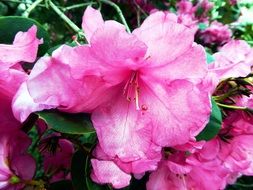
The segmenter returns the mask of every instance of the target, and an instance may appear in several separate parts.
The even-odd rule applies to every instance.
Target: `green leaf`
[[[207,51],[206,54],[207,64],[209,64],[215,61],[214,57],[209,53]]]
[[[95,133],[95,129],[92,126],[90,119],[87,115],[88,114],[73,114],[65,113],[54,110],[44,110],[46,111],[37,112],[36,114],[38,115],[40,119],[44,120],[48,125],[48,126],[57,131],[62,133],[71,134],[82,134]]]
[[[13,41],[15,36],[19,31],[23,31],[24,32],[28,30],[31,26],[36,25],[38,30],[37,33],[37,37],[40,38],[38,39],[43,38],[43,45],[42,43],[39,47],[38,55],[41,56],[45,54],[49,48],[49,36],[47,32],[43,27],[43,26],[33,19],[16,16],[3,16],[5,17],[0,17],[0,43],[11,44],[12,44]]]
[[[204,30],[208,27],[206,23],[199,23],[198,26],[200,30]]]
[[[83,190],[87,189],[86,187],[86,183],[85,178],[86,180],[86,175],[85,171],[87,155],[83,152],[84,151],[79,150],[73,155],[71,165],[71,173],[72,183],[75,190]]]
[[[72,184],[70,180],[61,180],[63,181],[58,181],[51,184],[50,185],[49,190],[74,190],[72,186]]]
[[[206,140],[206,141],[210,140],[216,136],[221,128],[222,120],[222,116],[221,112],[219,108],[213,99],[212,100],[212,112],[210,117],[209,122],[203,130],[198,134],[196,138],[198,141],[202,140]]]

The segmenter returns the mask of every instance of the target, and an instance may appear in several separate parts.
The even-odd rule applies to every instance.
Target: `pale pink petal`
[[[174,60],[176,58],[181,55],[190,48],[193,42],[195,30],[181,24],[175,22],[175,16],[164,12],[157,12],[150,15],[143,23],[140,28],[136,29],[133,33],[135,35],[148,46],[148,50],[146,56],[153,66],[159,66],[167,63]]]
[[[193,138],[204,128],[207,123],[209,119],[210,111],[211,107],[209,97],[209,93],[196,87],[194,84],[189,81],[185,80],[175,80],[167,83],[163,83],[159,80],[155,81],[156,80],[151,81],[143,76],[142,78],[145,82],[145,85],[143,89],[141,88],[140,102],[148,108],[145,114],[146,114],[150,117],[153,133],[153,141],[158,144],[162,146],[173,146],[182,144],[186,143]]]
[[[126,162],[134,161],[143,159],[148,158],[155,158],[160,155],[160,147],[155,145],[152,141],[152,122],[151,118],[144,116],[141,111],[137,111],[134,105],[126,100],[121,94],[117,94],[118,97],[113,97],[112,100],[96,109],[92,114],[92,120],[97,133],[100,144],[103,150],[109,157],[113,157],[117,156],[121,161]]]
[[[95,182],[103,184],[108,183],[112,184],[113,187],[119,189],[117,188],[122,188],[128,186],[130,183],[131,175],[125,173],[117,167],[118,166],[111,161],[101,161],[94,159],[92,159],[91,162],[93,169],[91,176],[91,177]]]
[[[99,27],[103,26],[104,22],[104,21],[100,12],[100,11],[97,10],[92,8],[91,6],[88,6],[85,11],[82,20],[82,29],[84,30],[86,39],[88,40],[88,42],[90,41],[91,37],[94,33]]]
[[[120,169],[126,173],[131,173],[139,175],[141,175],[147,171],[152,171],[156,169],[159,161],[160,161],[161,157],[161,153],[160,152],[161,148],[156,146],[157,145],[152,145],[155,147],[150,147],[150,151],[148,152],[147,153],[146,157],[140,158],[142,159],[134,160],[129,162],[125,162],[121,160],[117,157],[111,157],[104,152],[100,145],[101,144],[98,144],[93,152],[93,154],[97,159],[102,160],[113,161]]]
[[[102,102],[107,100],[99,96],[104,93],[105,97],[110,97],[110,93],[106,94],[106,90],[110,87],[106,86],[104,80],[95,76],[84,76],[82,80],[78,80],[73,78],[71,74],[71,70],[70,66],[54,58],[45,57],[39,60],[34,67],[29,79],[27,82],[29,92],[35,103],[40,103],[51,106],[56,106],[61,109],[71,112],[89,112]]]
[[[5,96],[7,96],[11,98],[13,97],[24,80],[25,81],[28,77],[28,76],[25,72],[13,69],[9,69],[2,72],[0,72],[1,77],[0,78],[0,87],[1,93],[5,94]]]
[[[245,41],[239,40],[233,40],[228,43],[222,47],[220,51],[214,54],[215,61],[209,65],[209,71],[215,74],[217,78],[222,79],[232,77],[244,77],[251,73],[252,69],[251,68],[253,64],[252,62],[253,60],[253,50]]]
[[[188,50],[174,60],[163,66],[154,68],[150,67],[144,68],[143,71],[148,74],[146,75],[151,75],[156,78],[171,80],[182,79],[194,79],[198,82],[197,78],[203,80],[207,74],[207,69],[206,56],[205,51],[203,47],[194,43]]]
[[[110,23],[106,23],[104,26],[97,30],[95,34],[92,36],[90,46],[91,44],[91,50],[94,57],[103,63],[108,67],[121,68],[121,69],[125,68],[134,69],[140,67],[140,63],[138,63],[138,60],[142,60],[144,58],[147,48],[145,44],[141,41],[137,39],[137,37],[128,33],[122,28],[116,27],[115,24]]]
[[[24,122],[31,113],[37,111],[41,111],[41,110],[54,108],[57,106],[55,105],[46,104],[40,103],[35,103],[28,91],[26,82],[24,82],[20,87],[13,99],[12,106],[13,114],[18,121]]]
[[[36,26],[32,26],[27,32],[20,32],[16,34],[14,41],[12,45],[8,45],[2,44],[0,46],[0,61],[10,65],[8,66],[10,66],[22,61],[30,62],[34,62],[36,58],[38,47],[38,46],[42,41],[38,39],[37,40],[36,34],[37,30]]]

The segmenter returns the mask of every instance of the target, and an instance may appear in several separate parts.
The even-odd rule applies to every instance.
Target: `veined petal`
[[[55,105],[46,104],[40,103],[35,103],[28,91],[26,82],[24,82],[20,87],[17,92],[13,99],[12,104],[12,108],[14,117],[18,120],[22,122],[24,122],[31,113],[37,111],[41,111],[41,110],[54,108],[57,106]]]
[[[209,71],[217,76],[215,77],[219,79],[220,79],[232,77],[244,77],[251,73],[252,69],[251,68],[253,65],[253,50],[245,41],[241,40],[232,40],[222,47],[220,51],[214,54],[215,61],[209,65]]]
[[[23,61],[30,62],[34,62],[36,58],[37,55],[38,45],[42,43],[42,41],[38,39],[37,40],[36,34],[37,30],[36,26],[32,26],[27,32],[20,32],[16,34],[13,44],[11,45],[0,44],[0,62],[2,62],[8,65],[8,67],[9,67],[19,62]]]
[[[94,34],[91,39],[91,44],[90,42],[92,52],[94,57],[103,63],[107,67],[122,68],[120,69],[126,68],[135,69],[139,67],[142,62],[140,62],[144,57],[147,49],[146,45],[135,36],[126,32],[124,28],[120,28],[116,26],[114,22],[108,22],[102,27],[97,30]]]
[[[108,156],[112,158],[117,157],[124,162],[128,162],[140,160],[144,158],[157,157],[153,155],[160,155],[160,148],[152,142],[152,121],[150,118],[146,117],[139,111],[137,111],[134,104],[127,101],[121,94],[117,94],[117,96],[113,97],[112,100],[101,106],[96,109],[92,114],[92,120],[97,133],[100,144],[103,150]]]
[[[125,173],[121,170],[118,167],[114,162],[110,161],[101,161],[94,159],[92,159],[91,162],[93,169],[91,176],[91,177],[95,182],[104,184],[106,183],[110,183],[115,188],[122,188],[129,185],[130,183],[131,175]]]
[[[88,6],[85,11],[82,20],[82,29],[84,30],[86,39],[90,42],[90,39],[93,34],[99,27],[103,26],[104,22],[104,21],[100,12],[100,11],[97,10],[92,8],[91,6]]]
[[[146,56],[152,66],[160,66],[169,62],[181,55],[190,48],[193,42],[195,30],[186,26],[182,24],[177,23],[174,15],[169,14],[165,12],[157,12],[150,15],[142,25],[133,32],[136,36],[148,46],[148,50]]]
[[[113,161],[120,169],[126,173],[130,174],[130,173],[139,175],[144,173],[147,171],[153,171],[157,169],[158,164],[161,159],[162,156],[160,152],[161,152],[161,148],[154,144],[152,146],[154,147],[150,147],[150,151],[146,153],[146,157],[140,158],[140,159],[128,162],[126,162],[122,161],[119,157],[111,157],[104,152],[100,144],[98,144],[93,152],[94,157],[100,160],[111,161]]]
[[[204,128],[207,123],[209,119],[211,108],[209,95],[210,94],[203,89],[201,90],[194,84],[189,81],[185,80],[177,80],[166,83],[162,83],[161,81],[150,80],[150,78],[143,78],[145,84],[143,89],[141,89],[142,91],[140,102],[143,102],[148,108],[146,114],[150,117],[153,133],[153,141],[158,144],[162,146],[173,146],[182,144],[186,143],[193,138]]]
[[[147,67],[142,69],[145,74],[154,77],[158,79],[167,80],[188,79],[193,79],[191,80],[199,79],[203,80],[207,74],[208,70],[207,67],[205,51],[203,47],[194,43],[188,50],[174,60],[165,65],[158,67],[152,68],[154,67]]]

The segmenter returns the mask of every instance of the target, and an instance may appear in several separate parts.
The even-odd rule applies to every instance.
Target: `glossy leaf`
[[[20,31],[26,32],[31,26],[36,25],[38,30],[37,33],[37,37],[40,38],[38,39],[43,38],[43,45],[42,43],[39,47],[39,53],[38,51],[39,56],[41,56],[45,54],[49,47],[49,35],[45,29],[44,30],[43,26],[33,19],[16,16],[8,16],[4,17],[0,17],[0,43],[12,44],[11,43],[13,42],[15,35]]]
[[[37,112],[38,117],[43,120],[48,124],[48,126],[55,130],[59,132],[70,134],[84,134],[95,133],[95,129],[93,128],[89,117],[85,114],[74,114],[64,113],[54,110],[44,110],[46,111]]]
[[[200,133],[196,138],[198,141],[203,140],[210,140],[216,136],[221,128],[222,120],[222,116],[221,112],[219,108],[213,99],[212,100],[212,112],[210,117],[209,122],[206,126]]]

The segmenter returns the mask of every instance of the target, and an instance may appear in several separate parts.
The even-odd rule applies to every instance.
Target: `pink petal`
[[[217,78],[221,79],[231,77],[244,77],[251,73],[252,69],[251,68],[253,64],[252,62],[253,60],[253,50],[245,41],[239,40],[233,40],[228,43],[221,48],[220,52],[214,54],[215,61],[211,64],[209,66],[209,71],[215,74]]]
[[[16,119],[22,122],[24,122],[31,113],[37,111],[41,111],[41,110],[54,108],[57,106],[53,105],[40,103],[35,103],[28,91],[26,82],[24,82],[20,87],[13,99],[12,106],[13,114]]]
[[[159,66],[167,63],[174,60],[176,58],[181,55],[190,48],[193,42],[195,30],[194,30],[176,22],[176,16],[163,12],[157,12],[150,15],[138,29],[134,30],[133,34],[134,34],[149,47],[146,56],[153,66]]]
[[[95,108],[99,104],[105,100],[100,98],[101,94],[105,93],[108,88],[104,83],[103,79],[93,76],[84,76],[82,80],[73,79],[70,66],[66,64],[55,58],[50,58],[46,57],[39,60],[34,67],[29,79],[27,82],[29,92],[35,103],[42,103],[46,105],[58,107],[59,108],[71,112],[82,112],[80,111],[88,112]],[[110,95],[105,94],[105,97]]]
[[[112,184],[113,187],[119,189],[117,188],[122,188],[128,186],[130,183],[131,175],[125,173],[116,166],[113,162],[109,161],[101,161],[94,159],[91,160],[91,161],[93,169],[91,176],[91,177],[95,182],[103,184],[108,183]]]
[[[164,164],[161,163],[158,170],[152,173],[151,174],[147,183],[147,190],[166,190],[170,189],[187,190],[186,184],[185,184],[183,179],[182,181],[182,178],[177,177],[174,173],[170,172],[169,168]]]
[[[176,80],[166,83],[156,80],[152,80],[146,76],[141,78],[145,81],[145,88],[141,89],[142,94],[140,96],[140,100],[141,104],[145,104],[149,109],[145,112],[150,119],[150,125],[152,125],[153,135],[153,141],[158,144],[162,146],[173,146],[183,144],[194,138],[205,126],[209,120],[210,110],[210,104],[209,93],[203,89],[199,88],[195,85],[189,81],[185,80]]]
[[[154,68],[152,67],[148,67],[143,69],[146,75],[151,75],[151,76],[156,78],[172,80],[181,79],[194,79],[196,82],[199,79],[203,80],[206,77],[207,73],[207,67],[205,51],[203,47],[194,43],[188,50],[174,60],[163,66]]]
[[[85,11],[82,20],[82,29],[84,30],[86,39],[90,42],[91,37],[94,33],[99,27],[103,26],[104,22],[104,21],[100,12],[100,11],[97,10],[92,8],[91,6],[88,6]]]
[[[138,40],[136,36],[127,33],[123,27],[118,27],[118,23],[108,22],[104,26],[97,30],[95,34],[91,37],[91,50],[94,57],[103,63],[107,67],[122,68],[120,69],[127,68],[134,69],[140,67],[140,65],[136,63],[138,59],[142,59],[145,55],[147,48],[145,44],[142,41]]]
[[[160,153],[160,147],[156,146],[152,141],[152,120],[149,118],[144,116],[141,112],[136,110],[135,105],[128,102],[125,98],[118,94],[117,97],[113,97],[112,100],[96,109],[92,114],[92,120],[97,133],[100,144],[103,150],[108,156],[112,158],[116,156],[123,162],[127,162],[144,159],[149,159],[159,157]]]
[[[0,46],[0,62],[8,63],[9,65],[10,66],[22,61],[30,62],[34,62],[36,58],[38,47],[38,45],[42,43],[41,40],[37,39],[36,34],[37,30],[36,26],[32,26],[27,32],[20,32],[16,34],[14,41],[12,45],[8,45],[2,44]]]

